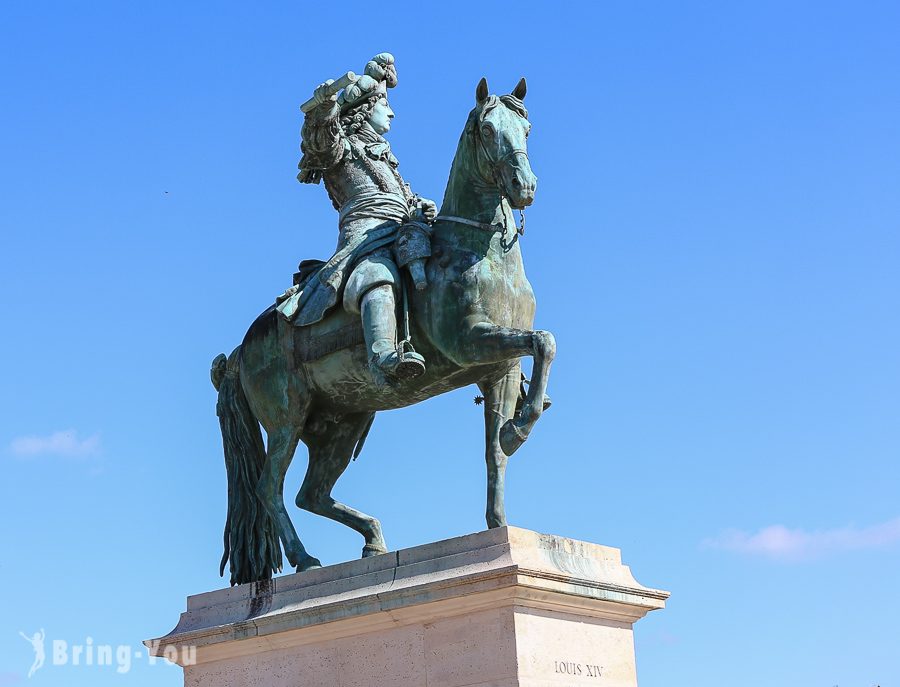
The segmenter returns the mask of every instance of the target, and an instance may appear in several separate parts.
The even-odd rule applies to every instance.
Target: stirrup
[[[377,353],[372,356],[370,364],[386,375],[401,380],[413,379],[422,375],[426,371],[424,358],[419,354],[413,351],[402,352],[398,350],[392,350],[381,353]]]

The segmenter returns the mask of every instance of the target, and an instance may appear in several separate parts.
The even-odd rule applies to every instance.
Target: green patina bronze
[[[456,152],[440,212],[404,184],[384,135],[392,117],[385,91],[398,83],[392,55],[384,53],[372,59],[359,79],[351,73],[336,82],[325,82],[302,108],[306,113],[299,180],[308,184],[322,181],[341,216],[338,249],[329,262],[302,262],[293,287],[257,318],[232,354],[214,359],[211,378],[219,393],[218,405],[228,477],[228,514],[222,570],[230,560],[231,584],[267,579],[281,569],[282,551],[298,572],[320,566],[302,545],[283,502],[283,479],[300,441],[309,451],[309,467],[296,499],[297,506],[343,523],[365,537],[364,556],[387,552],[379,520],[332,499],[332,487],[362,446],[377,411],[408,406],[453,389],[476,383],[483,395],[488,479],[486,519],[489,527],[505,526],[504,479],[507,460],[522,444],[547,406],[547,379],[556,346],[551,333],[532,329],[536,301],[522,265],[521,240],[512,211],[532,204],[537,183],[527,156],[528,123],[523,78],[509,95],[493,96],[482,78]],[[520,368],[522,356],[533,356],[533,375],[526,392]],[[260,424],[268,437],[264,446]]]

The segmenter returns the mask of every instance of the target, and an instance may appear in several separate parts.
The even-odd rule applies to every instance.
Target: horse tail
[[[213,360],[211,374],[213,384],[218,391],[217,414],[220,421],[228,483],[227,516],[224,532],[224,552],[220,565],[220,577],[224,574],[225,565],[230,559],[231,585],[268,579],[281,569],[282,552],[275,522],[256,493],[256,487],[266,460],[260,426],[249,405],[239,376],[240,346],[227,358],[222,353]]]

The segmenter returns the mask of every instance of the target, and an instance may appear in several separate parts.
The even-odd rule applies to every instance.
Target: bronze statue
[[[455,388],[477,383],[484,398],[488,484],[486,519],[489,527],[506,525],[503,497],[506,460],[522,445],[549,402],[545,392],[556,345],[551,333],[532,329],[536,301],[523,269],[520,238],[512,212],[532,204],[537,183],[528,159],[526,140],[531,127],[523,101],[527,89],[523,78],[509,95],[493,96],[482,78],[454,159],[441,210],[436,216],[434,203],[413,194],[397,172],[397,162],[384,138],[392,115],[385,91],[398,83],[393,56],[381,52],[358,79],[352,74],[321,85],[306,105],[299,181],[312,184],[322,180],[340,216],[338,249],[331,260],[302,262],[293,287],[257,318],[236,350],[213,360],[212,379],[219,392],[218,406],[229,482],[228,513],[221,571],[230,559],[231,584],[266,579],[281,569],[281,545],[291,565],[300,571],[320,566],[300,541],[283,503],[283,479],[300,440],[309,448],[309,467],[296,499],[297,506],[349,525],[365,536],[364,556],[387,552],[379,521],[333,499],[330,491],[353,457],[358,456],[377,411],[404,407]],[[519,357],[533,356],[533,378],[525,391]],[[263,447],[260,423],[266,431],[268,443]]]

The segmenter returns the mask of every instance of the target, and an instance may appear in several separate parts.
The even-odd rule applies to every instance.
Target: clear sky
[[[0,12],[0,190],[0,359],[4,361],[0,423],[0,685],[179,686],[181,670],[136,659],[124,676],[110,668],[51,665],[49,640],[131,646],[173,628],[187,595],[223,586],[217,572],[225,510],[225,477],[208,363],[237,344],[249,324],[288,284],[299,259],[330,256],[336,237],[336,215],[321,187],[300,186],[295,179],[301,119],[298,108],[316,86],[386,50],[396,55],[400,82],[390,98],[396,117],[389,139],[414,190],[440,200],[455,146],[482,75],[499,94],[528,77],[532,164],[540,180],[522,251],[538,300],[537,326],[554,331],[560,349],[549,386],[554,404],[509,466],[507,507],[510,524],[620,547],[638,581],[673,592],[669,606],[635,626],[641,687],[900,686],[900,328],[900,8],[891,2],[353,3],[55,3],[7,1]],[[364,452],[335,489],[341,499],[381,518],[392,549],[483,529],[484,479],[481,413],[466,388],[408,410],[379,414]],[[362,539],[337,523],[291,509],[309,551],[329,564],[359,556]],[[33,652],[21,636],[42,629],[47,633],[48,663],[27,680]],[[299,453],[285,487],[291,503],[307,463]]]

